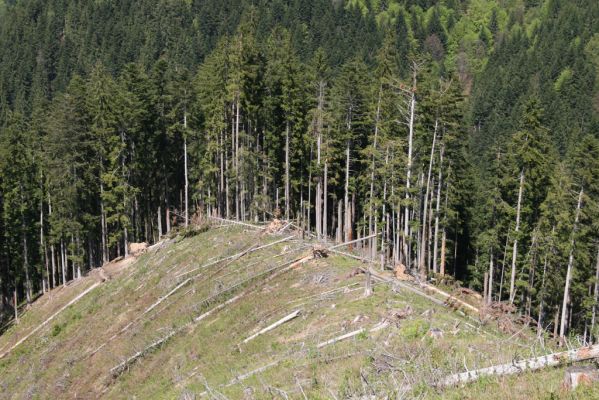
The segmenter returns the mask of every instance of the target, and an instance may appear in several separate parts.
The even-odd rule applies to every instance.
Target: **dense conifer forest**
[[[599,336],[596,310],[599,288],[599,3],[595,0],[124,0],[120,1],[0,0],[0,314],[11,315],[14,300],[30,302],[41,292],[65,283],[127,252],[128,242],[153,242],[170,231],[208,216],[256,222],[278,217],[290,220],[319,237],[342,241],[374,235],[368,242],[371,259],[391,265],[404,264],[422,279],[455,279],[483,293],[488,301],[512,302],[531,323],[557,336],[579,335],[588,341]]]

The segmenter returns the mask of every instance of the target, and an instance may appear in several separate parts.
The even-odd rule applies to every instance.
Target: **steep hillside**
[[[504,379],[489,379],[461,388],[434,389],[434,385],[445,375],[551,352],[524,327],[514,332],[504,333],[494,321],[481,324],[479,318],[445,306],[437,299],[423,294],[408,282],[393,281],[391,273],[380,272],[394,283],[374,281],[373,295],[365,297],[365,275],[358,272],[360,261],[329,252],[329,257],[312,259],[315,244],[290,232],[269,234],[262,229],[229,225],[163,240],[141,256],[118,261],[42,296],[0,338],[0,399],[93,398],[188,399],[211,398],[347,398],[364,396],[418,398],[490,398],[521,399],[557,397],[588,398],[599,395],[599,386],[569,394],[559,389],[564,371],[556,369]],[[261,334],[255,334],[288,316],[289,320]],[[359,331],[350,338],[327,344],[329,340]],[[52,321],[37,327],[53,315]]]

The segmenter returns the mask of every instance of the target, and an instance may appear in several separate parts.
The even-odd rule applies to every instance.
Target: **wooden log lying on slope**
[[[150,312],[151,311],[176,292],[181,288],[190,282],[191,282],[191,278],[188,278],[182,282],[174,288],[167,294],[163,296],[157,301],[147,308],[142,315],[144,315]]]
[[[66,304],[51,316],[39,325],[32,331],[17,342],[0,355],[0,359],[4,358],[8,354],[18,346],[50,322],[57,316],[66,309],[77,302],[82,298],[101,284],[101,282],[96,282],[88,288]]]
[[[258,247],[252,246],[246,249],[239,253],[216,260],[204,265],[200,266],[188,271],[180,273],[176,275],[177,278],[183,276],[190,274],[199,270],[204,269],[219,263],[230,260],[235,260],[245,255],[285,242],[295,238],[295,234],[281,239]]]
[[[263,329],[256,333],[243,340],[243,343],[246,343],[252,340],[258,336],[276,328],[281,325],[299,316],[300,314],[300,310],[297,310]]]
[[[214,307],[210,310],[194,318],[194,319],[170,332],[165,336],[153,342],[114,367],[110,369],[110,374],[113,379],[116,379],[132,365],[155,349],[164,344],[173,337],[188,328],[193,328],[197,323],[218,311],[222,309],[227,305],[232,303],[240,299],[254,290],[262,284],[266,283],[285,272],[293,268],[292,265],[300,259],[296,259],[284,263],[257,274],[216,294],[211,296],[200,303],[200,305],[207,304],[226,293],[233,291],[261,277],[268,275],[263,281],[258,283],[254,286],[250,287],[233,297]]]
[[[441,380],[437,385],[439,387],[444,387],[473,382],[485,376],[499,376],[517,374],[526,371],[532,371],[548,367],[558,366],[575,362],[598,358],[599,356],[599,344],[591,346],[579,348],[567,351],[549,354],[547,355],[514,362],[451,375]]]
[[[424,283],[419,284],[425,289],[433,292],[440,295],[445,298],[448,304],[452,303],[454,304],[458,304],[466,309],[466,310],[476,314],[480,314],[480,310],[472,305],[455,297],[444,291],[432,285]]]
[[[246,223],[238,221],[227,219],[211,216],[209,216],[209,218],[215,220],[226,223],[230,224],[243,226],[248,227],[259,230],[263,230],[265,228],[264,227]]]
[[[316,347],[321,348],[356,336],[363,333],[368,332],[373,333],[389,326],[388,321],[384,321],[377,324],[368,331],[364,328],[359,329],[337,337],[331,339],[324,342],[319,343]]]

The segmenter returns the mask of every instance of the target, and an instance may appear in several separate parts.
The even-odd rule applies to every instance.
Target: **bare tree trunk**
[[[325,158],[324,167],[324,179],[323,208],[322,229],[323,233],[322,235],[325,241],[328,235],[327,223],[328,205],[327,207],[328,201],[328,163]]]
[[[239,136],[240,114],[240,104],[239,93],[236,97],[235,112],[235,127],[234,138],[235,154],[234,158],[235,168],[235,202],[236,220],[240,220],[240,185],[239,162]]]
[[[19,322],[18,315],[18,306],[17,295],[17,291],[16,286],[13,295],[14,293],[14,304],[13,302],[14,307],[15,323],[19,324],[17,323]]]
[[[188,227],[189,223],[189,208],[188,197],[189,191],[188,186],[189,188],[188,173],[188,163],[187,140],[187,115],[185,110],[184,115],[184,187],[184,202],[185,200],[184,221],[185,227]]]
[[[446,230],[444,226],[442,230],[441,249],[440,272],[440,275],[444,276],[445,275],[446,255]]]
[[[416,101],[415,95],[417,74],[415,66],[413,69],[413,85],[410,98],[408,128],[409,128],[408,137],[408,155],[406,173],[405,213],[404,220],[404,232],[403,245],[406,264],[409,268],[411,265],[410,255],[409,252],[408,241],[410,234],[409,230],[410,216],[410,197],[412,166],[413,161],[412,159],[413,147],[414,125]]]
[[[61,260],[62,278],[62,282],[63,286],[66,286],[66,271],[67,267],[66,264],[67,262],[65,253],[64,242],[62,238],[60,243],[61,251]]]
[[[514,240],[512,256],[511,272],[510,287],[510,291],[509,298],[510,304],[513,304],[515,297],[516,263],[517,259],[518,247],[518,237],[520,225],[521,207],[522,198],[524,186],[524,170],[522,170],[520,174],[520,180],[517,205],[516,220]]]
[[[159,241],[162,235],[162,221],[161,208],[159,205],[157,212],[157,222],[158,238],[157,240]]]
[[[285,135],[286,140],[285,145],[285,216],[288,221],[290,217],[290,180],[289,149],[290,151],[289,144],[289,123],[287,120],[286,127]]]
[[[344,231],[344,241],[351,241],[351,215],[349,201],[349,179],[350,157],[350,143],[348,139],[346,146],[346,160],[345,177],[345,181],[344,208],[345,212]]]
[[[548,262],[547,254],[545,255],[542,279],[541,288],[539,296],[539,305],[537,323],[537,336],[540,337],[543,330],[543,320],[545,288],[545,280]]]
[[[572,231],[572,235],[570,245],[570,249],[564,291],[562,305],[562,310],[560,328],[560,344],[564,342],[567,325],[566,322],[566,311],[569,300],[569,294],[570,284],[574,259],[575,235],[577,231],[577,227],[580,216],[580,211],[582,206],[583,188],[581,188],[578,198],[578,201],[575,215],[575,219]]]
[[[494,259],[493,252],[491,249],[490,254],[489,270],[488,275],[488,287],[487,300],[487,304],[490,304],[492,301],[493,286],[494,266]]]
[[[438,120],[435,120],[435,124],[428,170],[424,200],[423,218],[422,223],[421,241],[419,263],[419,271],[421,279],[425,281],[427,274],[427,270],[425,261],[426,257],[427,241],[427,235],[428,205],[430,189],[430,185],[433,163],[434,159],[434,155],[438,125]]]
[[[46,276],[45,280],[42,278],[43,283],[45,281],[45,285],[48,285],[44,288],[49,290],[50,282],[49,263],[47,251],[47,247],[44,232],[44,220],[43,199],[43,195],[40,201],[40,249],[43,253]]]
[[[444,152],[445,147],[443,143],[440,150],[439,172],[438,177],[437,188],[436,201],[435,220],[434,229],[433,252],[433,269],[434,273],[439,273],[438,264],[438,248],[439,230],[440,210],[440,206],[442,187],[442,172]]]
[[[381,98],[382,87],[379,87],[376,115],[375,116],[375,124],[371,164],[370,188],[369,209],[369,224],[368,222],[369,230],[369,235],[373,235],[373,215],[374,211],[373,207],[374,197],[374,190],[375,168],[375,154],[377,147],[380,114]],[[371,238],[370,243],[371,250],[374,246]]]
[[[597,336],[595,333],[595,327],[596,317],[597,305],[599,301],[599,246],[598,244],[596,263],[596,271],[594,289],[594,300],[592,312],[591,329],[591,339],[594,334],[597,339]]]
[[[338,223],[336,238],[337,236],[337,242],[340,243],[342,242],[343,232],[342,234],[343,228],[343,204],[341,200],[339,200],[338,205],[338,218],[337,225]]]
[[[104,183],[100,182],[100,196],[101,218],[102,252],[102,256],[103,264],[107,263],[108,261],[107,235],[106,222],[106,217],[104,209],[103,192],[103,184]]]

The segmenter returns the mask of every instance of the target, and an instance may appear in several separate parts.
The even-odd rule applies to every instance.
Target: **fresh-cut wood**
[[[300,314],[300,310],[297,310],[274,323],[268,326],[256,333],[243,340],[243,343],[247,343],[252,340],[256,338],[258,336],[270,331],[287,322],[299,316]]]
[[[469,383],[486,376],[499,376],[517,374],[526,371],[532,371],[548,367],[552,367],[597,358],[599,357],[599,344],[587,347],[583,347],[567,351],[549,354],[547,355],[495,366],[455,374],[448,376],[440,381],[436,386],[443,387]]]
[[[96,282],[74,298],[56,312],[51,316],[39,325],[32,331],[28,334],[22,338],[0,355],[0,359],[4,358],[7,355],[26,340],[37,332],[58,316],[62,312],[69,307],[76,303],[86,295],[99,286],[102,282]]]

